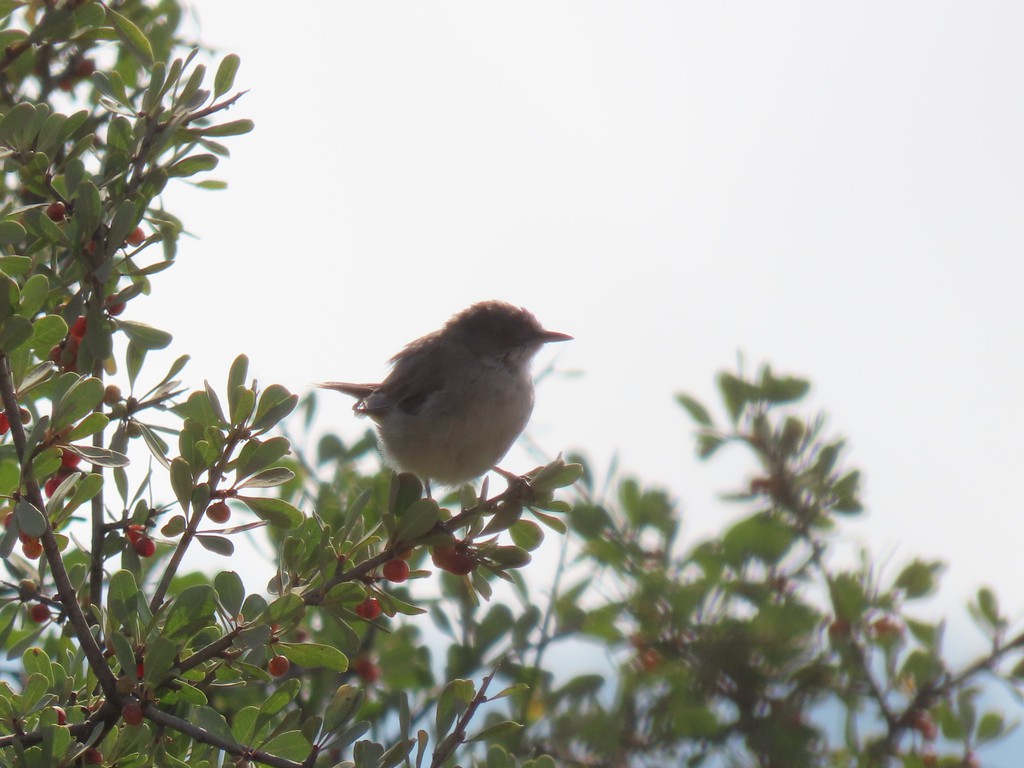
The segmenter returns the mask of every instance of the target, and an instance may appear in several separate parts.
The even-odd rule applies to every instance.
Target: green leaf
[[[33,331],[32,323],[26,318],[19,315],[13,315],[0,324],[0,349],[8,354],[14,351],[32,337]]]
[[[538,548],[543,541],[544,537],[543,531],[539,525],[528,520],[519,520],[510,527],[509,532],[512,539],[515,544],[525,550],[532,551]]]
[[[31,647],[26,650],[22,657],[22,663],[25,672],[29,674],[39,674],[44,676],[48,681],[49,685],[53,684],[54,677],[53,670],[48,654],[39,647]]]
[[[35,321],[32,325],[32,335],[29,347],[34,350],[43,350],[47,351],[59,344],[68,333],[68,328],[64,319],[56,315],[47,315]]]
[[[80,232],[90,237],[99,225],[102,217],[102,204],[99,191],[95,184],[87,179],[79,184],[75,200],[74,218]]]
[[[170,472],[170,480],[172,488],[183,512],[187,513],[191,499],[193,488],[192,468],[187,461],[179,456],[171,461]]]
[[[799,378],[790,376],[778,378],[773,375],[769,367],[765,365],[762,374],[759,392],[760,398],[768,402],[777,404],[795,401],[800,399],[806,395],[810,388],[809,382]]]
[[[162,681],[174,667],[180,650],[179,646],[163,636],[159,636],[147,643],[144,659],[144,678],[147,683]]]
[[[326,731],[335,732],[352,718],[358,711],[363,699],[363,692],[360,687],[349,684],[343,684],[336,691],[324,714],[324,726]]]
[[[475,696],[475,686],[471,680],[461,679],[456,679],[449,682],[442,691],[438,699],[435,717],[437,738],[440,739],[449,732],[457,716],[466,709]]]
[[[68,441],[75,441],[92,435],[104,429],[109,424],[109,417],[101,412],[93,411],[80,421],[67,436]],[[69,448],[74,452],[77,446],[71,445]]]
[[[181,534],[186,530],[187,522],[184,516],[179,514],[172,517],[161,529],[162,535],[172,538]]]
[[[397,541],[412,541],[430,532],[440,519],[440,512],[438,504],[433,498],[418,498],[398,517],[398,526],[396,536]]]
[[[22,242],[26,235],[26,231],[22,225],[16,221],[9,219],[0,222],[0,245],[13,245]]]
[[[110,449],[81,445],[72,446],[72,452],[80,456],[85,460],[94,465],[105,467],[124,467],[130,465],[130,460],[125,455]]]
[[[214,580],[214,586],[219,596],[221,604],[229,615],[233,617],[237,616],[245,596],[245,590],[241,579],[235,571],[224,571],[217,574]]]
[[[297,762],[308,756],[312,745],[300,730],[290,730],[275,734],[262,748],[272,755]]]
[[[283,437],[274,437],[264,441],[252,440],[248,441],[240,452],[235,468],[237,480],[246,478],[271,466],[289,453],[290,449],[290,443],[288,439]]]
[[[239,135],[243,135],[253,130],[254,124],[253,120],[241,119],[202,129],[203,136],[214,136],[221,137]]]
[[[132,53],[146,64],[153,64],[154,58],[152,46],[140,28],[134,24],[131,20],[115,11],[110,6],[106,6],[107,16],[117,34]]]
[[[76,487],[71,499],[65,504],[63,511],[63,516],[68,516],[81,505],[95,497],[103,487],[103,476],[98,473],[89,473],[84,475],[79,483]]]
[[[275,498],[236,496],[237,500],[243,503],[261,519],[277,527],[289,529],[297,527],[304,519],[302,513],[292,505],[280,499]]]
[[[718,385],[733,424],[737,422],[742,411],[745,406],[756,399],[756,389],[747,382],[731,374],[723,373],[718,376]]]
[[[239,747],[224,717],[218,711],[206,706],[200,706],[193,709],[193,716],[198,725],[235,747]]]
[[[218,159],[215,155],[209,154],[198,154],[179,161],[169,168],[168,172],[171,177],[188,177],[201,172],[213,170],[218,165]]]
[[[133,615],[137,615],[137,601],[139,590],[133,574],[126,570],[120,570],[112,575],[109,582],[108,599],[111,612],[115,619],[122,624],[128,624]]]
[[[797,540],[798,534],[794,529],[783,523],[759,514],[741,521],[728,530],[722,538],[722,542],[726,556],[735,564],[743,563],[749,558],[757,558],[769,564],[777,563]]]
[[[252,425],[253,430],[259,432],[267,430],[274,426],[291,413],[294,409],[298,402],[298,396],[291,394],[284,386],[272,384],[261,394]]]
[[[30,319],[38,312],[45,302],[49,291],[49,282],[44,274],[35,274],[29,278],[21,289],[21,297],[18,312],[22,315]]]
[[[702,426],[710,428],[714,426],[713,421],[708,410],[699,401],[688,395],[680,393],[676,395],[676,400],[689,414],[696,423]]]
[[[138,345],[144,350],[162,349],[168,346],[173,338],[171,334],[139,322],[120,320],[118,324],[119,329],[123,331],[131,341]]]
[[[78,379],[54,406],[52,417],[51,429],[56,431],[75,423],[83,418],[101,402],[104,391],[104,385],[100,379],[92,377]]]
[[[306,667],[323,667],[338,672],[345,672],[348,668],[348,660],[344,653],[332,646],[314,643],[288,643],[278,642],[274,647],[291,662]]]
[[[976,732],[976,737],[979,743],[983,743],[997,739],[1005,734],[1006,726],[1003,716],[995,712],[988,712],[981,717]]]
[[[200,629],[213,623],[216,612],[216,594],[212,586],[205,584],[185,588],[175,599],[168,613],[163,633],[169,640],[189,638]]]
[[[26,102],[21,102],[8,111],[0,121],[0,139],[3,143],[16,144],[20,134],[24,133],[36,119],[36,108],[33,104]]]
[[[218,97],[230,91],[233,86],[234,80],[240,65],[240,57],[236,54],[227,54],[219,65],[214,80],[214,96]]]
[[[200,545],[207,550],[223,556],[231,556],[234,552],[234,545],[229,539],[219,536],[207,534],[197,534],[196,538]]]
[[[923,597],[931,593],[935,587],[935,579],[939,571],[944,568],[944,564],[938,561],[928,562],[917,560],[906,566],[897,578],[894,585],[898,589],[904,590],[907,598],[913,599]]]
[[[486,727],[475,734],[466,738],[466,742],[479,741],[486,741],[498,739],[505,739],[523,728],[522,724],[509,720],[505,720]]]
[[[241,488],[270,487],[275,487],[286,483],[295,477],[295,473],[291,470],[285,467],[274,467],[262,471],[252,476],[236,487]]]
[[[21,498],[14,506],[14,518],[18,530],[35,538],[41,537],[46,530],[47,522],[44,514],[25,498]]]

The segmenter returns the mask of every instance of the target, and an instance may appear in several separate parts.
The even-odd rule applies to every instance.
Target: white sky
[[[549,452],[584,447],[602,466],[616,450],[625,469],[669,488],[685,504],[687,536],[709,535],[731,514],[713,495],[741,477],[735,465],[705,467],[693,459],[690,426],[671,396],[682,389],[713,402],[713,376],[743,353],[751,367],[762,361],[812,378],[815,402],[850,439],[849,461],[866,471],[868,516],[850,531],[894,569],[915,554],[952,560],[944,586],[955,604],[982,583],[996,584],[1012,617],[1021,616],[1020,577],[1024,333],[1020,256],[1024,240],[1023,4],[1012,2],[558,2],[310,3],[289,14],[242,10],[237,3],[196,2],[204,42],[243,57],[237,86],[252,89],[230,116],[253,118],[256,132],[228,142],[234,155],[213,176],[230,182],[227,193],[171,192],[167,203],[201,239],[183,244],[177,268],[161,275],[139,318],[176,332],[175,351],[193,354],[192,375],[222,384],[230,358],[244,350],[261,380],[304,391],[312,381],[378,378],[392,353],[473,301],[495,296],[529,307],[549,327],[578,337],[559,349],[558,367],[583,371],[582,378],[548,379],[539,392],[532,433]],[[344,436],[362,432],[340,395],[323,408]]]

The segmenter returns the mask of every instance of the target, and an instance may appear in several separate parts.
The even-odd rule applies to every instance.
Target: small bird
[[[528,422],[534,403],[534,388],[530,368],[531,360],[545,343],[572,340],[567,334],[545,330],[532,313],[504,302],[492,300],[476,303],[451,318],[442,328],[410,343],[389,361],[393,368],[381,384],[328,382],[317,385],[356,397],[355,412],[376,422],[379,446],[386,463],[397,470],[414,473],[428,484],[433,481],[442,486],[458,486],[486,474],[502,459]]]

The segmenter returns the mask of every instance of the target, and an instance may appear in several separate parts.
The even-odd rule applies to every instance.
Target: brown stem
[[[155,613],[161,606],[164,598],[189,546],[197,532],[205,513],[205,509],[194,509],[186,529],[178,543],[155,591],[150,603],[151,610]],[[234,450],[242,439],[242,435],[234,430],[229,436],[222,455],[215,465],[208,472],[208,482],[212,499],[223,477],[225,468],[230,461]]]
[[[227,741],[199,726],[163,711],[150,702],[143,706],[144,715],[153,722],[181,733],[197,741],[208,744],[234,756],[278,768],[302,768],[303,764],[265,752]]]
[[[500,661],[482,682],[480,687],[467,709],[458,720],[454,729],[434,751],[430,768],[440,768],[466,738],[466,728],[479,707],[487,701],[485,694],[488,687],[495,676],[500,666]]]
[[[92,633],[66,569],[49,518],[44,514],[46,528],[41,538],[43,549],[65,612],[85,655],[105,694],[116,699],[116,679]],[[9,357],[0,351],[0,394],[10,425],[16,451],[25,476],[25,498],[40,510],[45,510],[45,503],[42,498],[38,484],[24,469],[31,457],[25,456],[26,438],[15,393]]]

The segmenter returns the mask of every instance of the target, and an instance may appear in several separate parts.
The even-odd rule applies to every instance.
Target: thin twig
[[[205,515],[205,509],[194,509],[192,516],[175,549],[150,602],[150,608],[155,613],[160,607],[181,562]],[[223,452],[219,460],[208,472],[208,483],[212,499],[224,475],[225,468],[230,461],[235,448],[242,439],[242,435],[235,429],[229,436]]]
[[[46,527],[41,538],[41,543],[65,612],[84,653],[105,694],[109,697],[117,698],[116,679],[92,633],[88,622],[78,601],[75,589],[71,583],[48,516],[43,513]],[[0,351],[0,392],[20,465],[24,468],[31,458],[25,455],[26,437],[15,393],[9,357]],[[25,498],[40,510],[46,509],[37,481],[29,475],[24,478]]]
[[[487,701],[486,694],[487,689],[500,667],[500,662],[498,662],[488,676],[484,678],[479,689],[467,709],[458,720],[454,729],[434,751],[430,768],[440,768],[449,757],[453,754],[455,750],[465,739],[467,726],[479,707]]]

